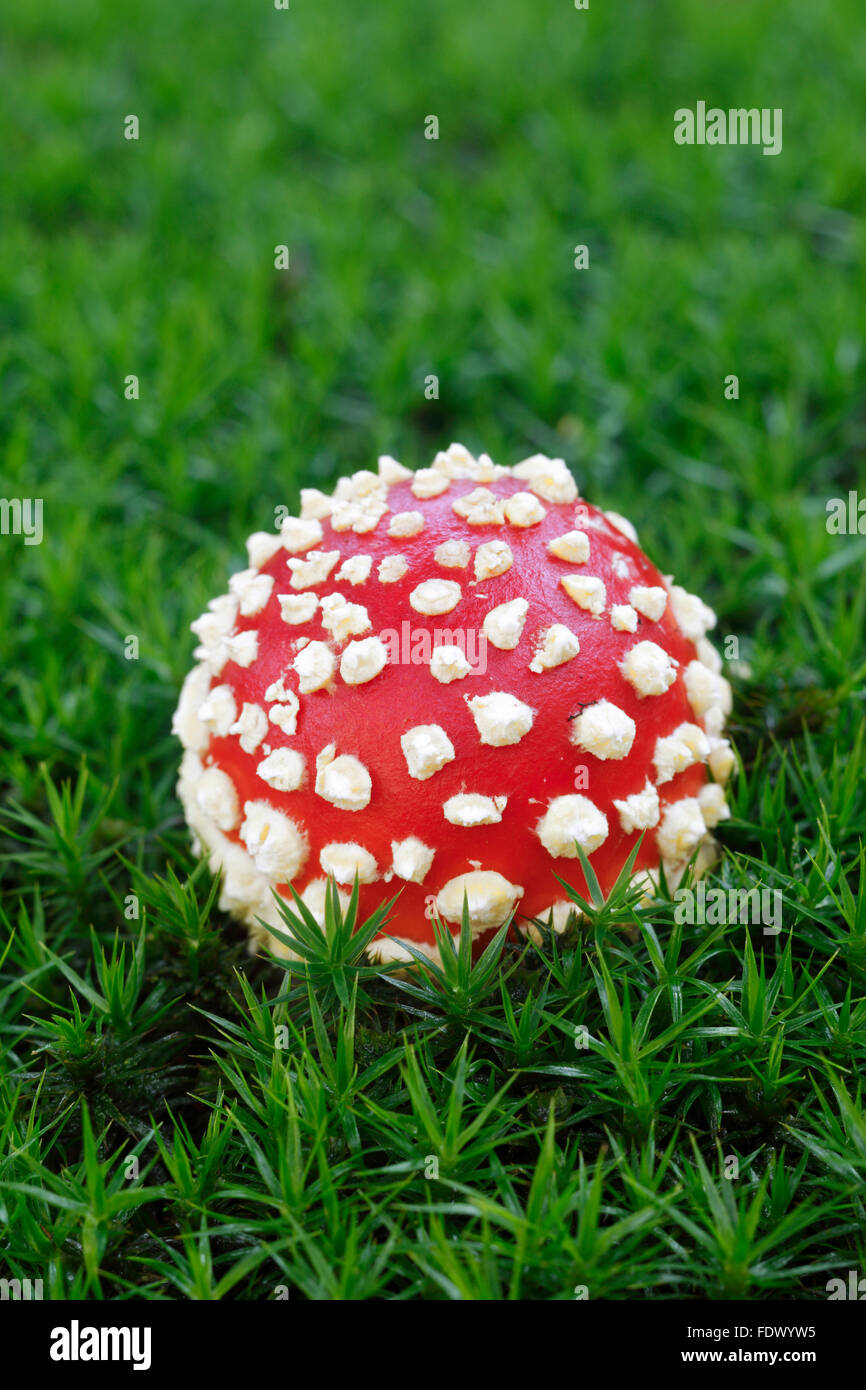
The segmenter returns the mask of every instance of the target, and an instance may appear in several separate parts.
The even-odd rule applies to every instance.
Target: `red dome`
[[[674,878],[727,809],[722,790],[734,758],[721,732],[731,699],[718,656],[704,636],[716,619],[706,605],[662,575],[642,552],[629,522],[584,503],[564,462],[535,456],[509,470],[454,446],[417,474],[384,457],[378,472],[341,479],[332,497],[305,490],[300,517],[286,517],[279,532],[249,538],[250,565],[196,623],[199,663],[186,680],[173,727],[186,748],[179,789],[191,829],[224,877],[222,904],[264,935],[259,918],[283,929],[269,892],[289,897],[288,881],[321,919],[327,874],[348,893],[358,872],[361,919],[401,891],[387,934],[432,948],[434,914],[458,931],[465,890],[475,935],[497,928],[515,908],[518,926],[551,912],[558,928],[567,915],[557,873],[585,892],[575,841],[588,853],[603,889],[611,887],[641,832],[646,831],[636,869],[653,870],[662,859]],[[371,953],[382,960],[401,954],[396,944],[379,937]]]

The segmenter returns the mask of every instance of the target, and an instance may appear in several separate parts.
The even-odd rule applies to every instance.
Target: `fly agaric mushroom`
[[[652,878],[661,863],[674,884],[695,852],[713,844],[709,831],[729,814],[723,790],[735,760],[723,733],[731,692],[706,633],[717,621],[708,606],[653,567],[628,520],[585,504],[564,461],[535,455],[509,469],[455,444],[414,474],[390,457],[339,481],[332,496],[303,489],[299,516],[285,518],[278,533],[257,532],[247,542],[249,563],[193,625],[197,663],[184,683],[173,727],[185,748],[178,790],[195,840],[223,876],[221,907],[238,915],[276,954],[289,954],[267,928],[285,929],[271,892],[291,901],[291,886],[321,923],[329,875],[346,901],[357,875],[361,920],[400,890],[393,917],[369,949],[378,962],[411,959],[405,941],[435,957],[434,916],[458,933],[465,899],[474,936],[481,939],[514,915],[524,929],[539,919],[562,931],[571,909],[555,874],[586,890],[576,846],[588,856],[604,891],[609,890],[641,833],[645,835],[634,870]]]

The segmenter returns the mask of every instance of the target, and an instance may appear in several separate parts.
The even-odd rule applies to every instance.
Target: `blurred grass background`
[[[740,670],[734,733],[751,772],[727,844],[795,879],[809,874],[823,805],[833,864],[853,864],[862,831],[864,540],[827,535],[825,502],[863,484],[866,246],[862,133],[866,126],[866,38],[855,2],[706,5],[697,0],[575,8],[566,0],[355,4],[347,0],[292,0],[291,10],[216,0],[154,0],[124,10],[87,0],[47,9],[8,0],[0,62],[0,330],[0,495],[44,498],[44,543],[0,538],[0,776],[5,797],[32,817],[3,840],[0,883],[12,944],[0,997],[9,1083],[31,1096],[34,1045],[70,1112],[65,1162],[86,1162],[76,1106],[83,1095],[110,1136],[137,1134],[169,1085],[151,1077],[119,1101],[103,1032],[85,1068],[44,1031],[51,1011],[69,1009],[68,980],[44,952],[50,946],[87,972],[92,924],[103,946],[123,921],[104,876],[121,892],[126,869],[103,848],[118,837],[146,875],[180,862],[187,844],[173,789],[179,754],[168,725],[193,644],[186,627],[244,558],[244,536],[273,524],[273,508],[389,452],[417,467],[455,438],[506,463],[539,449],[566,458],[589,500],[631,516],[651,557],[713,603],[752,671]],[[674,145],[673,111],[697,103],[783,108],[783,152]],[[170,956],[173,911],[155,904],[148,946],[175,989],[218,1010],[243,947],[227,924],[195,917],[210,946],[207,987]],[[773,737],[792,738],[810,771],[787,805],[762,800],[781,779]],[[62,1238],[55,1291],[106,1292],[91,1258],[71,1273]],[[827,994],[832,1008],[863,987],[859,936]],[[441,1266],[417,1278],[424,1297],[474,1287]],[[217,1084],[207,1063],[173,1080],[172,1103]],[[49,791],[88,767],[82,807],[51,805]],[[712,1091],[703,1138],[713,1145],[724,1098]],[[556,1297],[544,1275],[529,1265],[530,1296]],[[809,881],[813,909],[835,914],[825,886]],[[178,1006],[172,1024],[193,1036],[203,1021]],[[808,1066],[791,1105],[814,1105]],[[734,1287],[708,1273],[698,1290],[710,1296]],[[140,660],[123,659],[127,634],[140,638]],[[724,400],[724,378],[739,376],[740,400]],[[575,245],[589,246],[590,268],[574,270]],[[123,139],[127,115],[139,117],[140,139]],[[439,140],[424,140],[426,116],[439,117]],[[139,377],[140,399],[123,398],[127,375]],[[290,270],[273,266],[279,244],[290,247]],[[424,399],[427,375],[439,377],[439,399]],[[621,1112],[594,1108],[616,1132]],[[744,965],[740,940],[726,964]]]
[[[188,662],[181,634],[250,530],[272,525],[274,505],[295,502],[299,481],[323,483],[388,451],[417,466],[454,437],[507,462],[537,448],[566,457],[587,495],[634,515],[647,549],[723,607],[731,630],[749,632],[804,568],[836,553],[818,525],[825,499],[854,485],[862,436],[864,268],[863,172],[856,132],[864,127],[866,49],[855,5],[734,5],[710,17],[702,4],[575,8],[507,0],[490,12],[455,4],[270,6],[154,1],[125,14],[82,0],[47,17],[12,0],[4,49],[2,242],[4,480],[7,493],[42,496],[56,544],[29,553],[6,546],[1,560],[34,575],[22,614],[16,587],[4,584],[3,627],[16,633],[16,669],[38,669],[46,629],[63,645],[82,622],[113,616],[142,638],[143,656],[176,682]],[[783,107],[784,152],[768,159],[756,148],[676,147],[672,110],[702,98],[716,104]],[[773,541],[774,574],[741,583],[752,541],[743,530]],[[63,652],[65,683],[90,694],[88,643]],[[164,683],[145,719],[142,757],[163,728],[174,690]],[[80,744],[83,725],[87,710],[56,711],[57,731]],[[142,699],[141,671],[113,670],[134,703]],[[574,245],[589,245],[590,270],[573,269]],[[722,398],[727,374],[740,377],[740,402]],[[274,270],[274,246],[290,247],[291,270]],[[126,114],[139,116],[140,140],[122,138]],[[438,115],[440,140],[424,140],[424,117]],[[139,376],[140,400],[123,399],[127,374]],[[424,378],[438,375],[439,400],[424,400]]]

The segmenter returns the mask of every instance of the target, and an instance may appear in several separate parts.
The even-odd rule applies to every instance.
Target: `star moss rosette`
[[[643,834],[634,870],[650,883],[663,864],[668,883],[677,883],[692,855],[707,859],[714,826],[729,813],[723,792],[735,758],[723,731],[732,698],[719,655],[705,636],[717,621],[709,606],[654,568],[627,519],[584,502],[564,461],[537,455],[508,468],[455,444],[415,473],[389,458],[339,481],[332,495],[302,489],[300,516],[287,516],[278,532],[251,535],[248,564],[194,624],[197,662],[184,683],[173,726],[185,749],[178,790],[195,843],[222,875],[221,907],[242,919],[276,954],[288,954],[268,928],[285,929],[272,893],[292,901],[289,884],[321,923],[330,876],[346,902],[357,875],[361,920],[401,890],[390,922],[369,948],[373,960],[410,959],[402,941],[435,956],[434,917],[458,931],[465,899],[474,937],[494,932],[510,915],[524,929],[538,919],[561,931],[571,908],[556,874],[586,892],[578,845],[607,892]]]

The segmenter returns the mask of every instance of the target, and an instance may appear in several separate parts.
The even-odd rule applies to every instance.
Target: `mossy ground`
[[[826,501],[864,486],[863,36],[854,0],[711,9],[697,0],[576,10],[567,3],[295,4],[287,11],[220,0],[44,7],[10,0],[2,59],[0,268],[2,496],[44,499],[43,544],[0,537],[2,873],[0,1275],[43,1278],[52,1297],[253,1298],[446,1298],[619,1298],[826,1297],[826,1280],[864,1269],[866,990],[865,537],[827,533]],[[194,644],[187,627],[278,507],[387,451],[418,467],[454,438],[508,463],[537,449],[566,457],[588,498],[633,517],[649,555],[715,605],[721,638],[736,638],[734,735],[742,762],[715,884],[777,888],[784,896],[784,930],[676,926],[670,903],[643,914],[637,942],[629,905],[614,906],[576,941],[535,951],[506,943],[495,963],[453,962],[449,987],[382,980],[357,967],[344,941],[317,970],[317,992],[246,956],[242,933],[215,910],[212,882],[192,861],[174,789],[179,755],[169,720]],[[696,102],[784,109],[784,151],[675,146],[673,109]],[[575,245],[589,246],[589,269],[574,270]],[[127,115],[139,117],[139,140],[123,139]],[[439,140],[424,140],[427,115],[439,117]],[[274,269],[280,244],[290,247],[290,270]]]

